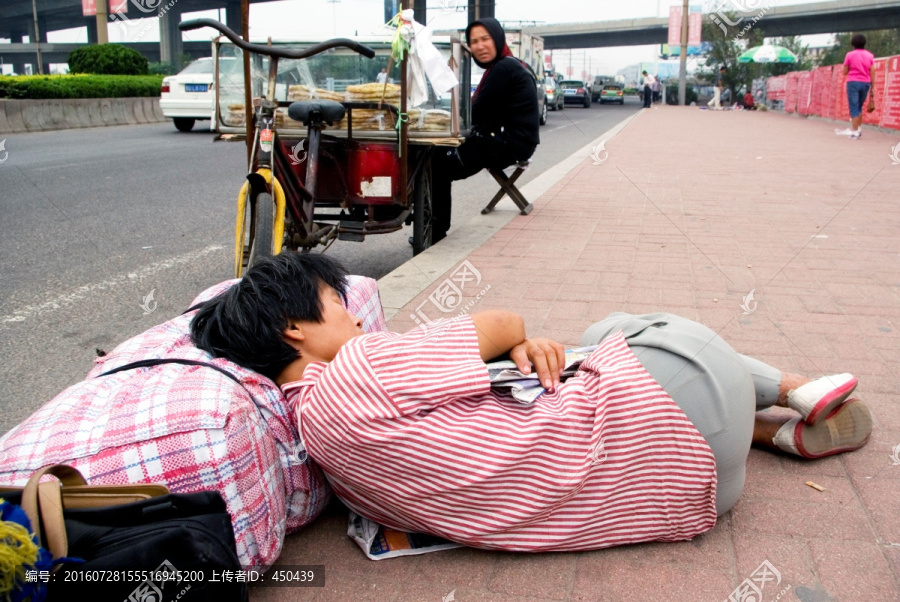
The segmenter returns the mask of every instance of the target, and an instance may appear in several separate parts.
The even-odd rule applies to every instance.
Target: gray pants
[[[745,465],[752,439],[755,412],[772,406],[777,399],[781,380],[780,371],[755,359],[739,354],[710,329],[696,322],[667,313],[637,315],[614,313],[587,329],[581,339],[581,345],[594,345],[619,330],[623,331],[628,345],[645,368],[682,410],[708,443],[715,458],[718,478],[716,506],[719,516],[731,509],[740,496],[745,480]]]

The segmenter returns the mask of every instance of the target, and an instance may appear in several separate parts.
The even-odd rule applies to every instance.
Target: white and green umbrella
[[[747,50],[738,57],[738,61],[742,63],[754,62],[759,63],[793,63],[797,62],[797,57],[793,52],[786,48],[780,46],[768,45],[764,45],[751,48]]]

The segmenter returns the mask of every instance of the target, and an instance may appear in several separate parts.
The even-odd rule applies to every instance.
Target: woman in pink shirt
[[[874,95],[874,55],[865,49],[866,39],[863,34],[855,34],[851,39],[854,50],[847,53],[844,63],[844,73],[846,77],[846,86],[851,117],[851,128],[842,130],[836,129],[836,134],[858,139],[861,135],[860,127],[862,122],[862,110],[870,90]]]

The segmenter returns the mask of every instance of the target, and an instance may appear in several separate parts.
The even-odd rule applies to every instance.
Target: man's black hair
[[[336,261],[324,255],[287,252],[261,261],[248,270],[240,281],[218,296],[205,303],[190,322],[193,344],[216,357],[223,357],[274,380],[286,366],[299,357],[299,353],[284,340],[283,332],[287,329],[289,320],[322,322],[322,307],[319,294],[321,285],[325,284],[336,290],[343,300],[346,290],[346,270]]]
[[[727,71],[727,67],[724,65],[723,64],[720,68],[720,71]]]
[[[861,49],[865,48],[867,41],[866,37],[862,34],[856,34],[851,37],[851,45],[856,49]]]

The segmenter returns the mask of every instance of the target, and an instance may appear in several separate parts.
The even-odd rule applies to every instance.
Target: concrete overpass
[[[184,13],[226,8],[226,25],[235,31],[241,32],[240,13],[241,0],[178,0],[173,3],[163,0],[130,0],[125,15],[133,27],[141,18],[154,17],[165,7],[166,11],[159,21],[160,42],[141,42],[137,39],[125,45],[141,52],[149,61],[176,62],[184,52],[194,58],[210,55],[210,44],[205,42],[183,42],[178,26]],[[47,44],[47,32],[87,26],[88,43],[97,43],[97,20],[95,16],[83,17],[81,0],[37,0],[39,41],[45,73],[49,73],[49,63],[67,63],[68,53],[84,44]],[[34,64],[39,46],[34,41],[34,21],[32,0],[0,0],[0,38],[11,38],[12,44],[0,44],[0,56],[4,64],[12,64],[15,72],[23,74],[25,64]],[[494,14],[494,0],[467,0],[470,20]],[[417,21],[426,22],[427,0],[407,0],[409,6],[414,7]],[[385,21],[394,15],[400,5],[400,0],[371,0],[384,2]],[[107,28],[122,27],[123,22],[111,15]],[[274,0],[249,0],[250,4]],[[143,12],[139,6],[154,7]],[[29,37],[30,43],[22,43],[25,36]],[[143,31],[138,23],[136,31]]]
[[[805,4],[786,5],[782,2],[773,0],[773,7],[767,10],[754,26],[768,37],[885,29],[900,27],[900,0],[837,0]],[[658,44],[666,43],[668,39],[668,16],[661,18],[632,19],[586,23],[570,23],[528,27],[522,31],[544,37],[544,48],[548,50]],[[769,2],[763,1],[759,8],[746,12],[737,12],[736,26],[732,27],[725,23],[730,33],[737,33],[763,10]],[[720,5],[726,10],[733,6],[724,0]]]
[[[229,26],[240,32],[240,0],[178,0],[159,20],[160,41],[128,43],[124,44],[138,50],[151,61],[175,62],[183,52],[195,57],[210,55],[209,43],[194,42],[182,43],[181,32],[177,29],[182,13],[221,8],[226,8],[226,21]],[[88,43],[97,43],[97,18],[82,16],[81,0],[38,0],[38,27],[45,73],[49,72],[48,63],[66,63],[69,52],[84,44],[47,44],[47,32],[86,26],[88,33]],[[15,72],[24,73],[24,64],[35,62],[37,47],[33,40],[34,22],[32,10],[32,0],[0,0],[0,38],[11,38],[12,44],[0,44],[0,54],[6,64],[13,64]],[[143,18],[157,16],[157,11],[141,12],[134,2],[129,2],[128,10],[125,15],[133,25]],[[165,6],[168,2],[145,2],[144,5]],[[118,26],[114,20],[108,24],[109,30]],[[29,36],[30,43],[22,43],[23,36]],[[254,3],[272,0],[249,0]]]

